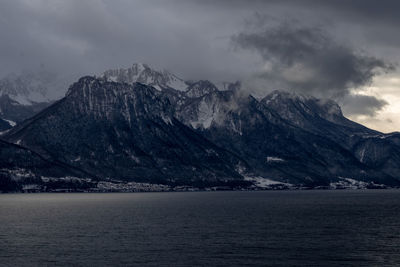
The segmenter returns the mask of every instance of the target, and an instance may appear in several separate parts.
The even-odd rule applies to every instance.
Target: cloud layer
[[[347,107],[349,114],[362,114],[371,117],[388,105],[379,97],[384,94],[384,87],[374,95],[364,97],[356,94],[354,88],[359,92],[376,78],[379,73],[387,71],[399,72],[388,63],[396,63],[400,61],[398,30],[400,26],[399,1],[353,0],[322,1],[318,0],[169,0],[131,0],[15,0],[0,2],[0,77],[25,70],[47,69],[66,77],[71,82],[83,75],[98,73],[110,68],[126,67],[135,62],[144,62],[159,68],[167,68],[186,79],[245,80],[250,89],[257,88],[256,93],[265,94],[270,89],[282,88],[325,97],[334,97]]]
[[[349,111],[356,114],[363,113],[367,115],[373,115],[387,103],[372,96],[356,96],[352,94],[352,90],[370,84],[374,76],[380,73],[394,70],[393,66],[380,59],[366,55],[350,47],[338,43],[325,31],[320,27],[302,26],[300,22],[287,21],[281,22],[272,21],[263,19],[258,16],[258,20],[252,23],[257,26],[233,36],[232,40],[238,47],[251,50],[259,54],[264,61],[264,69],[254,76],[252,80],[260,79],[256,85],[250,81],[248,86],[262,94],[262,92],[277,89],[283,89],[326,98],[333,98],[353,107]]]

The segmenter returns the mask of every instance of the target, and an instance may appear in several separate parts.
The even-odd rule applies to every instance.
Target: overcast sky
[[[125,0],[8,0],[0,0],[0,77],[15,72],[45,69],[70,77],[71,82],[80,76],[99,73],[109,68],[126,67],[135,62],[142,62],[160,68],[164,68],[186,79],[209,79],[213,81],[230,81],[241,80],[246,90],[255,95],[262,96],[275,89],[282,89],[315,96],[333,98],[341,104],[347,116],[372,128],[386,132],[400,130],[400,72],[399,68],[400,24],[400,1],[390,0],[333,0],[329,1],[313,0],[265,0],[261,1],[241,0],[145,0],[141,1]]]

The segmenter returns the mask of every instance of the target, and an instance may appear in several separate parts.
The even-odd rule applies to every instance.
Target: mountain
[[[328,135],[332,138],[335,138],[352,135],[376,135],[380,133],[352,121],[343,116],[340,106],[332,100],[323,99],[319,99],[310,96],[298,95],[293,93],[278,91],[274,91],[261,100],[261,103],[273,110],[281,117],[289,121],[299,127],[308,131],[324,135]]]
[[[84,77],[70,87],[65,97],[31,118],[16,126],[3,135],[4,140],[24,146],[52,162],[60,162],[86,172],[100,179],[120,179],[128,181],[201,186],[209,185],[244,184],[248,181],[260,181],[311,187],[339,184],[345,181],[360,181],[364,183],[400,186],[400,133],[384,134],[367,128],[344,117],[338,104],[333,101],[279,91],[272,92],[262,99],[257,99],[241,90],[240,83],[225,84],[224,91],[209,81],[185,81],[166,71],[157,71],[144,64],[134,64],[131,68],[107,71],[99,77]]]
[[[305,118],[299,114],[290,116],[290,120],[280,114],[281,109],[267,105],[266,101],[270,96],[260,101],[250,96],[242,96],[230,91],[218,91],[191,100],[181,107],[177,116],[183,123],[190,126],[209,140],[238,155],[247,161],[252,168],[253,175],[288,183],[311,185],[327,185],[343,177],[351,177],[356,180],[371,181],[378,183],[397,184],[397,179],[390,173],[386,173],[360,161],[353,151],[318,131],[306,127],[313,124],[313,121],[321,121],[325,128],[332,127],[331,131],[338,131],[344,127],[331,122],[317,115],[320,110],[314,110],[314,114],[318,119],[312,116]],[[297,100],[292,103],[296,106],[302,106]],[[301,114],[305,114],[307,110],[304,105]],[[278,108],[285,107],[284,100]],[[325,109],[329,106],[324,106],[320,109]],[[300,127],[300,122],[304,127]]]
[[[279,114],[279,116],[286,119],[305,130],[328,138],[352,153],[357,160],[365,165],[390,175],[397,178],[400,170],[400,162],[399,143],[400,133],[384,134],[351,121],[344,117],[339,106],[333,100],[322,100],[311,97],[298,96],[285,92],[275,91],[261,101]]]
[[[173,116],[174,108],[163,94],[153,87],[137,83],[133,84],[110,82],[100,78],[84,77],[70,87],[66,97],[32,118],[10,130],[4,137],[8,140],[30,149],[53,161],[59,161],[84,170],[98,177],[105,179],[110,177],[130,181],[155,182],[175,184],[210,184],[244,179],[237,170],[246,168],[246,162],[234,154],[222,149],[183,124]]]

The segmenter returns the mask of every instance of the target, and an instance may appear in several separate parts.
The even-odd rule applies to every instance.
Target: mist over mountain
[[[41,70],[34,72],[25,71],[19,74],[10,74],[0,79],[0,120],[5,123],[0,123],[0,131],[7,130],[26,119],[32,116],[45,108],[55,101],[63,97],[65,92],[69,78],[63,77],[52,72],[41,69]]]

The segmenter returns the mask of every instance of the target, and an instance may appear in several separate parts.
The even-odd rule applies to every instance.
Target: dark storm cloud
[[[344,98],[342,103],[344,107],[344,111],[349,114],[356,115],[363,115],[374,116],[378,110],[382,109],[382,108],[388,104],[385,100],[379,99],[376,98],[372,96],[362,95],[349,95],[345,98]]]
[[[231,23],[214,28],[210,26],[217,20],[229,17],[229,13],[212,14],[212,10],[204,11],[212,17],[207,19],[193,7],[159,0],[150,1],[142,0],[131,1],[121,0],[71,0],[67,1],[25,0],[14,1],[0,1],[0,77],[11,72],[16,72],[26,69],[34,69],[42,66],[55,71],[82,75],[100,72],[110,68],[125,67],[139,61],[161,68],[165,67],[189,77],[196,72],[203,80],[208,75],[213,78],[217,77],[216,70],[233,69],[241,64],[233,64],[236,60],[225,39],[220,37],[231,31]],[[224,79],[226,72],[218,74]]]
[[[381,1],[377,0],[350,0],[352,1],[344,0],[323,1],[315,0],[310,0],[300,1],[290,0],[288,1],[283,1],[283,3],[302,5],[305,5],[309,7],[314,7],[327,10],[336,11],[349,19],[362,19],[371,22],[375,20],[379,21],[381,23],[400,23],[400,18],[398,15],[398,11],[400,7],[400,2],[396,0],[385,0]]]
[[[286,88],[308,94],[338,98],[348,95],[352,89],[368,84],[379,70],[383,71],[392,70],[392,66],[380,59],[362,54],[349,47],[337,43],[322,29],[315,27],[298,26],[297,22],[285,22],[276,26],[271,27],[267,25],[254,31],[242,32],[232,37],[233,42],[242,48],[252,50],[260,54],[269,68],[258,75],[265,78],[266,82],[277,83]]]
[[[398,23],[400,19],[398,15],[398,11],[400,7],[400,2],[397,0],[334,0],[327,1],[315,0],[216,0],[204,0],[200,1],[194,0],[181,0],[180,2],[188,2],[205,4],[210,5],[216,8],[223,8],[221,9],[232,8],[240,9],[254,7],[258,10],[265,8],[283,7],[290,11],[298,12],[300,7],[312,11],[319,10],[325,13],[336,12],[335,17],[344,17],[349,20],[354,19],[364,19],[369,21],[378,20],[382,23]],[[318,14],[313,15],[318,16]]]
[[[346,32],[348,26],[356,31],[360,31],[360,37],[355,36],[356,39],[363,39],[363,41],[367,41],[370,45],[374,44],[378,46],[396,46],[400,45],[400,36],[397,31],[400,25],[400,18],[399,14],[400,6],[400,1],[394,0],[385,0],[381,1],[377,0],[336,0],[330,1],[308,0],[301,0],[299,1],[293,0],[283,1],[278,4],[289,9],[310,9],[310,15],[320,18],[328,18],[332,23],[341,24],[342,30],[344,34],[351,34],[351,31]],[[354,37],[350,35],[346,38]]]
[[[400,36],[397,31],[400,26],[400,18],[399,14],[400,6],[400,1],[394,0],[331,0],[327,1],[319,0],[225,0],[213,1],[215,0],[192,1],[188,1],[198,5],[208,5],[220,10],[233,13],[238,10],[251,10],[271,15],[282,18],[296,18],[304,22],[316,21],[335,25],[339,31],[339,35],[344,35],[344,39],[352,39],[362,45],[362,42],[368,41],[368,45],[378,45],[377,50],[381,50],[381,46],[396,46],[400,45]]]
[[[253,90],[257,91],[279,89],[294,91],[319,97],[336,99],[346,105],[352,105],[350,112],[355,114],[364,113],[372,116],[387,103],[374,97],[355,96],[351,94],[353,90],[369,84],[374,76],[382,72],[393,71],[394,67],[383,60],[365,54],[351,47],[336,42],[326,31],[319,27],[303,26],[297,21],[286,21],[281,23],[274,20],[265,19],[260,15],[254,24],[257,27],[252,27],[232,37],[232,41],[240,48],[251,50],[261,55],[265,65],[264,69],[254,76],[254,79],[261,79]]]
[[[273,80],[269,86],[289,86],[312,94],[347,98],[350,88],[368,84],[378,69],[388,70],[386,55],[390,55],[390,60],[397,61],[400,57],[393,52],[400,43],[398,32],[400,21],[398,14],[400,1],[348,0],[319,1],[313,0],[164,0],[14,0],[0,2],[0,77],[12,72],[45,68],[69,77],[70,83],[82,75],[98,73],[106,69],[127,66],[138,61],[162,68],[167,68],[188,79],[235,80],[258,76],[254,81],[265,85],[264,80]],[[251,32],[245,22],[254,17],[255,11],[275,19],[275,24],[260,20],[258,25],[254,24]],[[230,37],[236,33],[235,42],[245,49],[233,50]],[[276,23],[283,20],[287,23],[276,27]],[[249,50],[256,51],[264,58],[261,62],[258,55]],[[321,26],[296,26],[298,21],[303,25],[317,25]],[[265,40],[264,35],[268,36],[274,40]]]

